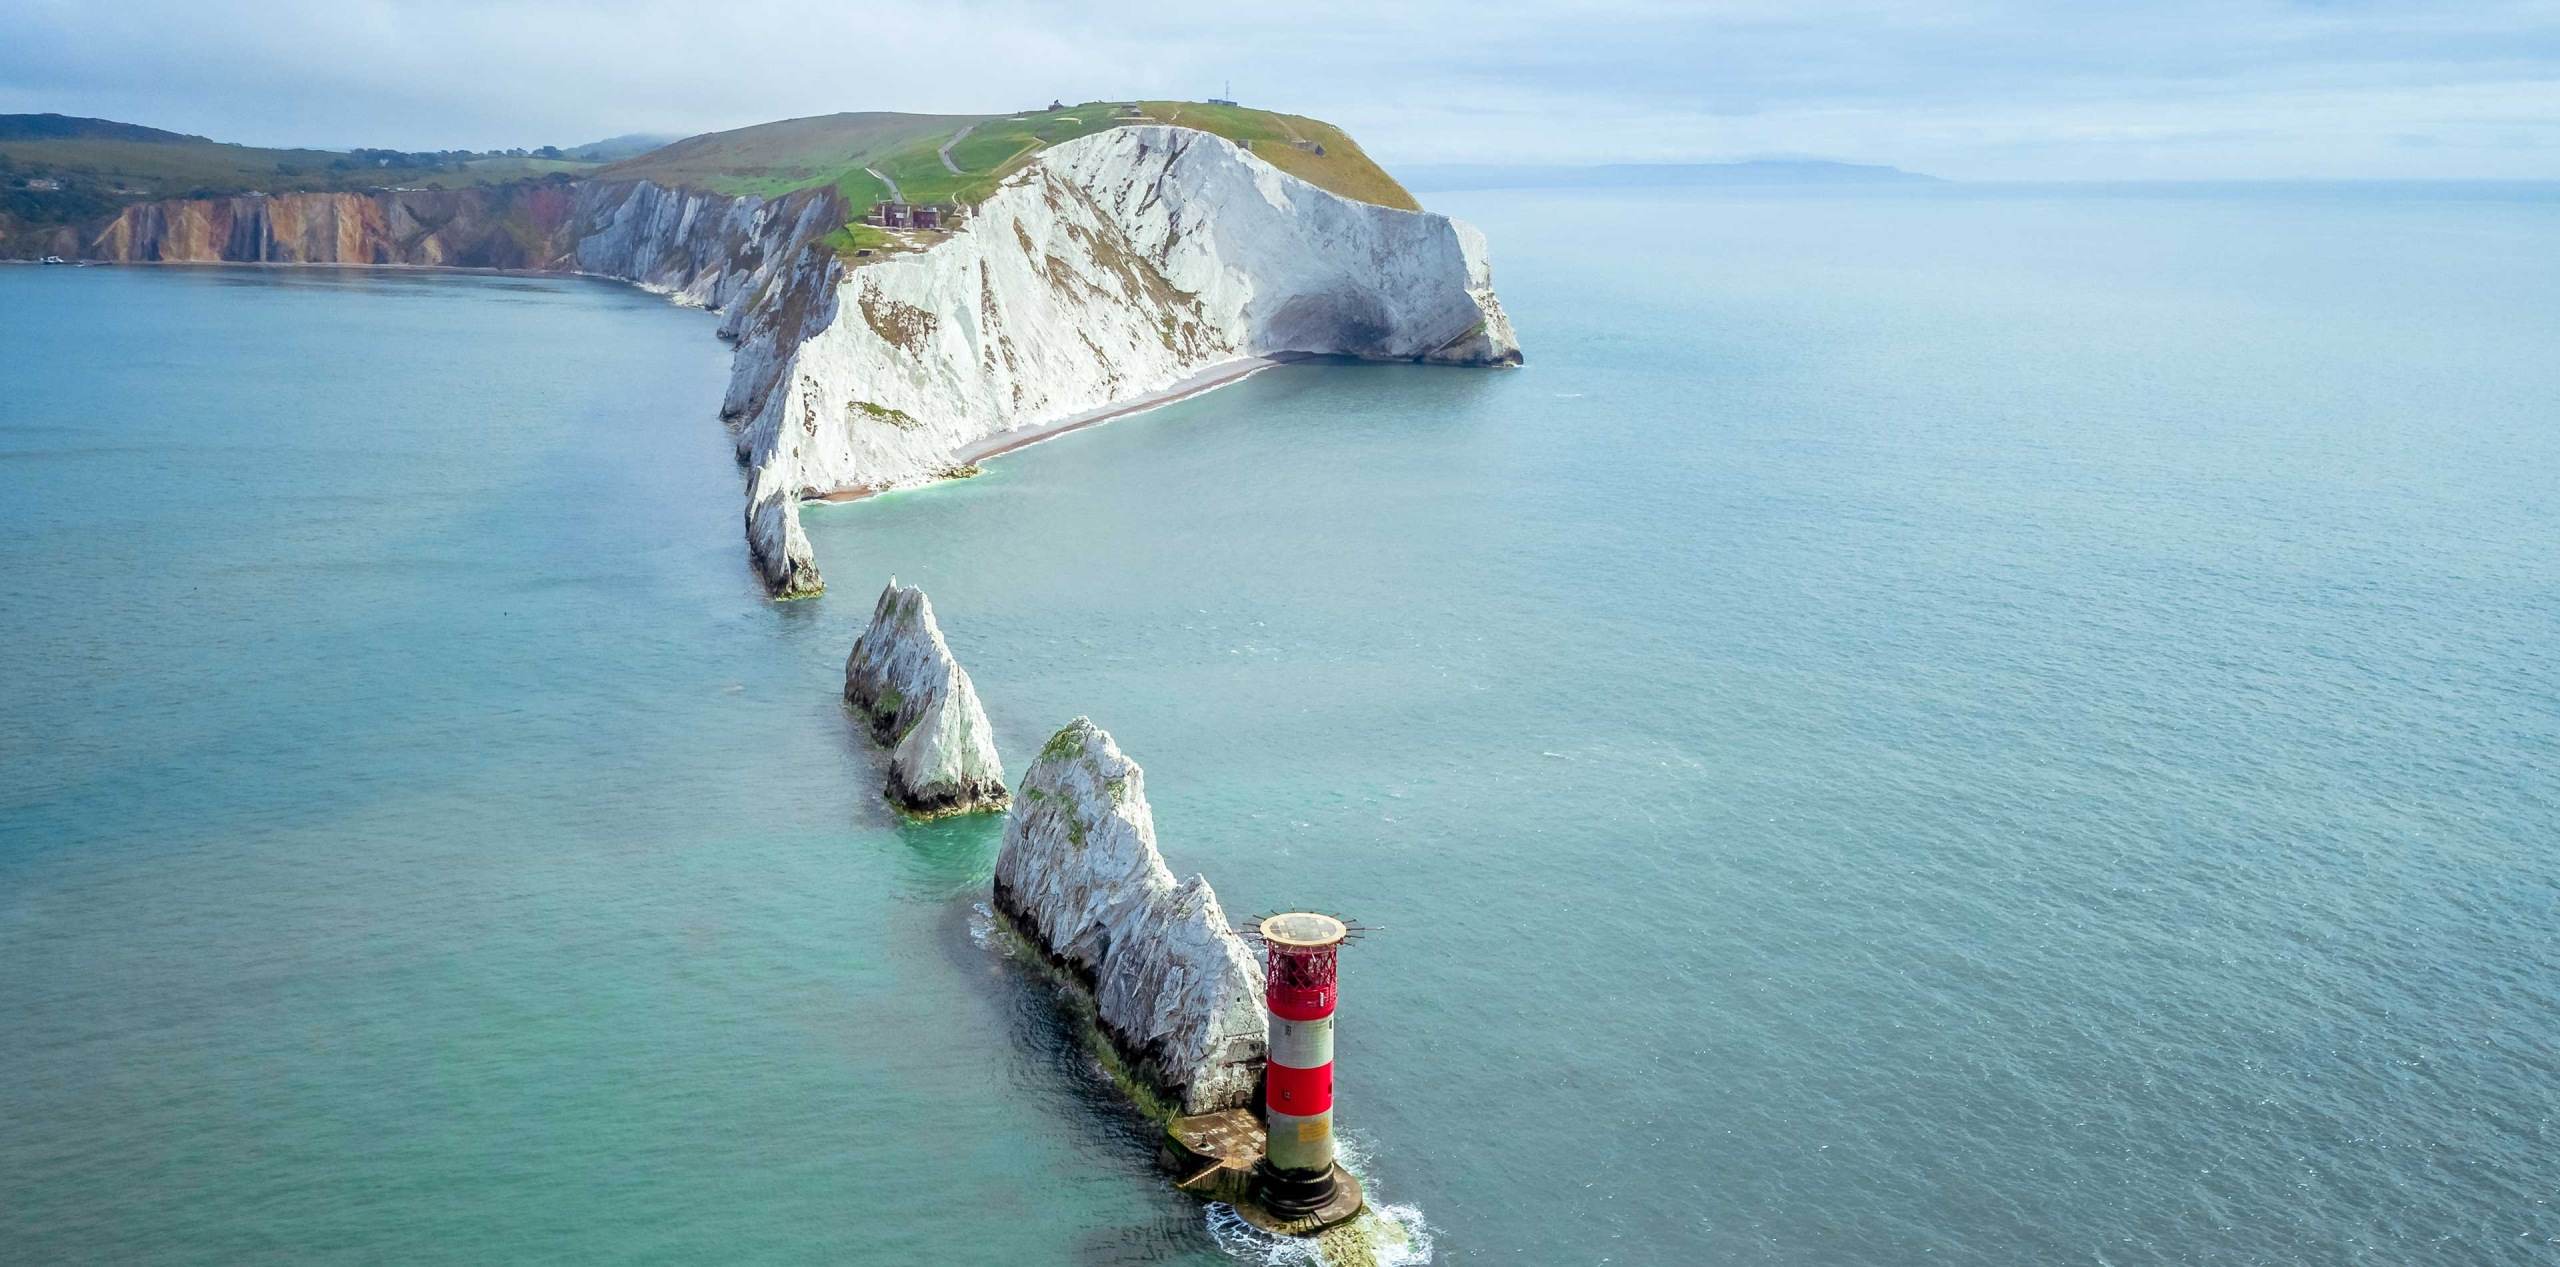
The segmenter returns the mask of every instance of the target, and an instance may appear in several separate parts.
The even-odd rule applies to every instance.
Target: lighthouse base
[[[1357,1178],[1336,1163],[1327,1176],[1293,1185],[1267,1168],[1256,1169],[1249,1199],[1234,1206],[1246,1221],[1266,1231],[1289,1236],[1312,1236],[1356,1218],[1365,1207],[1365,1198]],[[1300,1205],[1299,1197],[1321,1191],[1321,1198],[1313,1206]],[[1279,1178],[1278,1184],[1265,1177]]]
[[[1266,1141],[1263,1122],[1247,1110],[1239,1109],[1171,1119],[1159,1161],[1175,1176],[1176,1187],[1204,1200],[1226,1202],[1251,1225],[1281,1235],[1312,1236],[1351,1220],[1363,1210],[1365,1200],[1358,1179],[1338,1165],[1332,1168],[1332,1195],[1309,1214],[1285,1215],[1271,1211],[1257,1197],[1256,1178]]]
[[[1340,1168],[1328,1162],[1323,1170],[1284,1170],[1277,1167],[1266,1157],[1251,1171],[1251,1194],[1257,1204],[1278,1217],[1286,1219],[1299,1219],[1312,1216],[1333,1200],[1337,1191],[1336,1174]]]

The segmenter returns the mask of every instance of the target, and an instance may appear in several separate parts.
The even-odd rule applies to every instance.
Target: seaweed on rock
[[[854,645],[846,663],[845,699],[865,717],[875,740],[892,749],[885,796],[903,812],[923,818],[1004,808],[1008,801],[1005,776],[989,722],[968,675],[952,656],[921,588],[899,586],[893,577],[878,599],[872,621]]]
[[[1025,775],[1006,826],[994,876],[994,904],[1029,940],[1091,988],[1100,1025],[1125,1066],[1187,1115],[1249,1106],[1256,1096],[1267,1040],[1262,968],[1235,933],[1204,876],[1176,881],[1157,848],[1140,768],[1088,719],[1078,718],[1051,738]]]

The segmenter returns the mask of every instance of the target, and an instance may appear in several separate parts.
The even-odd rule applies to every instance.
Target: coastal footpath
[[[420,265],[570,272],[619,279],[722,314],[719,335],[736,349],[722,412],[748,475],[744,525],[755,569],[772,595],[817,594],[824,583],[799,518],[804,500],[855,497],[965,473],[973,459],[1294,356],[1328,355],[1486,367],[1519,365],[1522,353],[1494,291],[1484,236],[1450,217],[1352,200],[1288,175],[1249,149],[1206,131],[1130,124],[1042,149],[970,211],[964,226],[917,251],[847,252],[836,237],[856,212],[832,186],[771,197],[719,194],[647,180],[541,181],[464,189],[285,194],[131,203],[83,248],[84,257],[119,262]]]

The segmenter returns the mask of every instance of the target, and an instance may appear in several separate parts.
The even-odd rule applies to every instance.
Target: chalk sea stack
[[[1207,880],[1198,874],[1177,882],[1158,850],[1141,769],[1089,720],[1080,717],[1053,735],[1026,772],[1005,827],[994,876],[994,902],[1025,936],[1091,986],[1102,1029],[1133,1074],[1183,1114],[1250,1107],[1256,1094],[1267,1041],[1262,967],[1234,933]]]
[[[903,812],[923,818],[1003,808],[1007,803],[1006,778],[987,717],[970,679],[951,654],[921,588],[899,586],[893,576],[878,599],[871,623],[856,641],[846,663],[845,699],[866,717],[875,740],[892,749],[885,796]]]

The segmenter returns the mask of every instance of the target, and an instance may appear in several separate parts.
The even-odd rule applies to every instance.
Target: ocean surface
[[[2560,1240],[2560,202],[2504,196],[1668,193],[1435,195],[1485,229],[1531,365],[1520,373],[1309,363],[1004,457],[977,479],[808,513],[827,595],[771,605],[746,566],[713,318],[599,281],[315,270],[0,269],[0,1260],[33,1263],[389,1262],[1208,1264],[1292,1259],[1237,1235],[1153,1173],[1146,1125],[1110,1100],[1044,984],[981,942],[996,819],[904,826],[879,801],[880,762],[837,703],[843,657],[889,576],[926,586],[1016,772],[1059,723],[1089,714],[1143,765],[1169,862],[1211,876],[1230,914],[1314,904],[1382,926],[1345,965],[1339,1109],[1371,1188],[1431,1263],[2551,1263]]]

